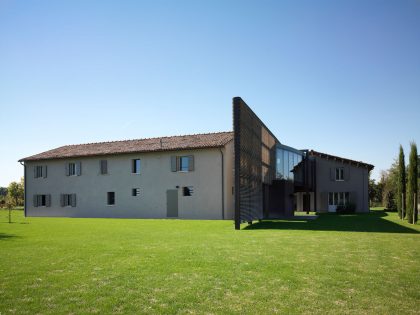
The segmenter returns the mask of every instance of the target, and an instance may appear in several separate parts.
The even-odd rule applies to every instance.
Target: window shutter
[[[34,207],[38,207],[38,195],[34,195],[33,198],[34,196],[33,201],[33,205]]]
[[[77,176],[80,176],[82,173],[81,167],[81,163],[80,161],[76,163],[77,171]]]
[[[347,166],[344,170],[344,180],[349,181],[350,177],[350,168],[348,167]]]
[[[64,207],[65,205],[65,196],[66,195],[62,194],[60,196],[60,203],[61,207]]]
[[[46,207],[50,207],[51,205],[51,195],[49,194],[47,195],[46,196]]]
[[[101,160],[100,162],[101,174],[107,174],[107,160]]]
[[[171,170],[172,172],[176,172],[177,170],[177,157],[175,156],[171,156]]]
[[[76,194],[72,194],[71,197],[71,205],[72,207],[76,207]]]
[[[194,171],[194,157],[195,156],[192,155],[188,156],[189,160],[189,165],[188,163],[189,169],[189,171]]]
[[[37,166],[34,166],[34,178],[37,178]]]
[[[333,181],[335,180],[335,168],[330,168],[330,180]]]
[[[46,164],[43,168],[43,177],[46,178],[47,178],[47,166]]]
[[[68,176],[69,176],[69,163],[65,163],[65,175]]]

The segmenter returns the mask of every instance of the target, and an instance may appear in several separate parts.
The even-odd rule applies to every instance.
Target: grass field
[[[258,223],[235,232],[231,221],[141,220],[116,219],[25,218],[20,210],[13,213],[14,224],[7,224],[7,211],[0,211],[0,314],[139,314],[143,313],[182,314],[269,314],[273,313],[302,314],[420,314],[420,225],[413,226],[400,221],[393,212],[374,211],[370,214],[342,216],[322,215],[315,221],[282,221]]]

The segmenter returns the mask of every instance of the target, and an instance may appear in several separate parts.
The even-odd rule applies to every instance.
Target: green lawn
[[[400,221],[393,212],[374,211],[370,214],[342,216],[322,215],[315,221],[282,221],[258,223],[235,232],[231,221],[143,220],[111,219],[23,218],[22,211],[13,212],[14,224],[7,224],[7,211],[0,211],[0,314],[121,314],[125,313],[202,314],[268,314],[272,313],[295,314],[343,314],[420,314],[420,225],[413,226]]]

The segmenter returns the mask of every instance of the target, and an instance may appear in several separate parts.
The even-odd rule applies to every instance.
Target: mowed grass
[[[177,314],[347,314],[420,314],[420,225],[413,226],[400,221],[395,214],[377,211],[364,215],[321,215],[316,221],[280,221],[258,223],[235,232],[231,221],[40,218],[24,218],[21,211],[14,211],[12,224],[7,223],[7,211],[0,211],[0,314],[139,314],[146,313]]]

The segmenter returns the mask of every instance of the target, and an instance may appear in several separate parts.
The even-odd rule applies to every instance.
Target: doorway
[[[166,194],[167,200],[167,217],[172,218],[170,217],[174,218],[178,217],[178,191],[177,189],[173,189],[171,190],[167,190]]]

